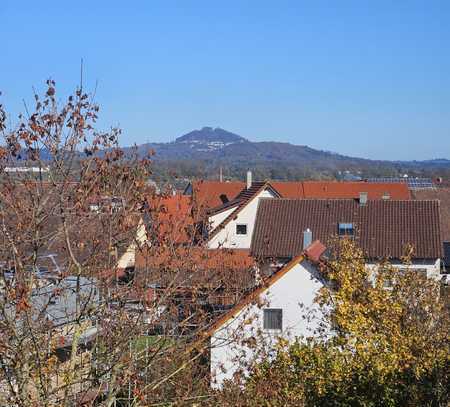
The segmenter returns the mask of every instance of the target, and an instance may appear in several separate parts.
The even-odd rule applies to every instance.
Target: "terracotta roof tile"
[[[192,181],[193,193],[193,198],[197,205],[207,209],[219,206],[225,203],[223,199],[227,199],[229,201],[233,200],[245,186],[245,182],[229,182],[209,181],[206,180],[202,181]]]
[[[442,258],[442,246],[439,219],[439,203],[435,201],[369,201],[362,207],[357,200],[285,199],[261,199],[259,204],[251,248],[252,255],[266,257],[292,257],[301,252],[303,245],[303,230],[312,229],[313,237],[325,243],[332,237],[338,234],[338,223],[353,223],[355,230],[355,239],[364,250],[369,258],[381,258],[385,257],[400,258],[407,244],[413,244],[416,258],[431,259]]]
[[[406,200],[410,199],[410,191],[406,183],[384,183],[352,182],[322,181],[294,181],[290,182],[280,181],[269,181],[274,189],[278,191],[281,196],[285,198],[337,198],[342,199],[353,198],[357,198],[360,192],[368,192],[368,200],[377,199],[382,199],[387,193],[392,200]],[[193,181],[193,197],[197,204],[207,209],[219,207],[225,203],[220,196],[226,197],[228,201],[233,201],[245,186],[244,182]]]
[[[194,229],[194,220],[192,212],[192,198],[189,196],[178,194],[177,195],[154,197],[147,202],[150,209],[151,221],[148,227],[149,236],[153,236],[160,241],[166,240],[172,243],[187,243],[192,241]]]

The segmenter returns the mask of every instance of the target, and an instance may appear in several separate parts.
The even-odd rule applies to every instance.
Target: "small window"
[[[264,309],[264,329],[269,330],[282,330],[282,309]]]
[[[352,223],[339,223],[338,230],[338,235],[341,236],[353,236],[354,234],[354,227]]]
[[[247,235],[247,225],[245,224],[237,224],[236,227],[236,234],[239,235]]]
[[[389,200],[390,198],[390,193],[388,192],[384,192],[382,196],[382,199],[385,200]]]

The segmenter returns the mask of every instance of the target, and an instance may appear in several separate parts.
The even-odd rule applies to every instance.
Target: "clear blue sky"
[[[92,90],[98,80],[97,101],[102,105],[100,126],[119,125],[124,129],[122,145],[150,141],[169,141],[190,130],[204,126],[220,126],[255,141],[270,140],[285,141],[356,156],[393,159],[423,159],[450,156],[450,1],[379,0],[369,1],[321,0],[301,1],[196,1],[108,0],[72,1],[0,0],[0,88],[3,93],[2,102],[14,113],[22,109],[22,97],[31,100],[31,86],[41,87],[47,77],[55,79],[64,93],[76,86],[79,80],[80,58],[84,59],[86,85]]]

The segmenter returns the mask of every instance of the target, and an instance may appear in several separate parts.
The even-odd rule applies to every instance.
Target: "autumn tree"
[[[191,399],[209,387],[199,386],[196,361],[201,358],[188,352],[186,344],[203,323],[205,291],[197,296],[196,284],[218,289],[221,280],[209,280],[209,286],[199,279],[190,280],[189,274],[199,270],[204,257],[197,248],[195,259],[190,253],[195,241],[193,223],[169,225],[175,219],[161,218],[162,207],[147,204],[161,199],[147,182],[151,173],[151,154],[143,156],[134,151],[125,153],[119,146],[120,130],[115,128],[103,132],[95,129],[99,110],[90,94],[79,88],[65,100],[58,98],[55,81],[48,80],[43,96],[36,92],[32,105],[25,106],[26,113],[11,123],[4,107],[0,105],[0,133],[3,139],[0,150],[0,404],[17,406],[92,405],[146,405],[151,403]],[[189,327],[188,334],[180,335],[179,305],[174,301],[181,288],[192,290],[192,311],[198,313],[196,325]],[[124,258],[134,258],[136,252],[147,253],[153,264],[131,278]],[[174,230],[189,237],[187,243],[167,236],[167,230]],[[165,283],[156,289],[155,280],[149,277],[152,272],[164,276]],[[157,219],[163,219],[163,235],[147,232],[157,229]],[[163,321],[172,326],[172,330],[156,331]],[[165,256],[172,260],[170,270],[159,260]],[[177,251],[182,244],[184,251]]]
[[[325,334],[318,338],[300,338],[293,344],[280,342],[277,357],[273,360],[267,359],[253,366],[252,373],[241,392],[242,383],[229,383],[217,397],[223,405],[276,406],[295,405],[316,406],[445,406],[449,401],[449,371],[450,351],[448,337],[450,324],[443,298],[439,294],[439,283],[421,276],[412,269],[399,270],[386,261],[380,263],[375,271],[366,267],[363,253],[351,240],[341,240],[335,248],[333,256],[321,266],[328,283],[315,300],[323,307],[327,322],[334,328],[331,337]],[[408,265],[408,256],[403,260]]]

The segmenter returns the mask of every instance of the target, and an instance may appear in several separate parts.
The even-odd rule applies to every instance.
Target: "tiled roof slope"
[[[362,207],[357,200],[261,199],[259,204],[251,248],[252,255],[259,257],[293,257],[303,250],[303,231],[308,228],[312,230],[313,238],[326,243],[332,237],[338,234],[338,223],[353,223],[356,231],[356,241],[365,251],[367,256],[374,259],[386,257],[399,258],[404,254],[404,249],[407,244],[412,244],[415,248],[414,257],[425,259],[442,258],[442,246],[439,219],[439,201],[369,201]]]
[[[361,192],[368,192],[368,200],[377,200],[382,199],[385,194],[389,194],[390,199],[397,200],[410,200],[410,192],[407,184],[395,183],[378,183],[356,182],[337,182],[307,181],[303,182],[304,198],[343,199],[347,199],[358,198]],[[284,194],[280,191],[283,197],[290,198],[295,198],[295,196],[289,196]]]
[[[154,197],[148,200],[149,213],[151,216],[148,233],[152,236],[157,239],[159,243],[165,242],[176,243],[187,243],[192,242],[194,229],[194,219],[192,213],[192,197],[180,194],[175,195]]]
[[[450,188],[446,187],[433,189],[413,191],[413,199],[424,200],[436,199],[440,201],[441,228],[442,235],[444,241],[450,241]]]
[[[320,181],[305,181],[303,182],[271,182],[274,188],[285,198],[306,198],[329,199],[347,199],[358,198],[360,193],[364,192],[368,193],[368,199],[373,200],[382,199],[387,193],[392,200],[410,200],[410,192],[407,184],[397,183],[378,183],[356,182]]]
[[[283,198],[321,198],[330,199],[334,198],[343,199],[357,198],[360,192],[367,192],[369,200],[382,199],[387,192],[392,200],[410,200],[410,191],[406,183],[379,183],[357,182],[317,181],[294,181],[290,182],[280,181],[270,181],[270,183],[280,194]],[[225,195],[229,201],[234,200],[242,189],[246,187],[244,182],[195,181],[192,183],[193,189],[193,198],[197,204],[207,209],[214,208],[220,206],[224,203],[221,199],[221,195]]]
[[[229,182],[209,181],[206,180],[202,181],[192,181],[193,193],[193,198],[198,206],[208,209],[222,205],[224,203],[221,198],[221,195],[225,195],[229,201],[233,200],[245,186],[245,182]]]

